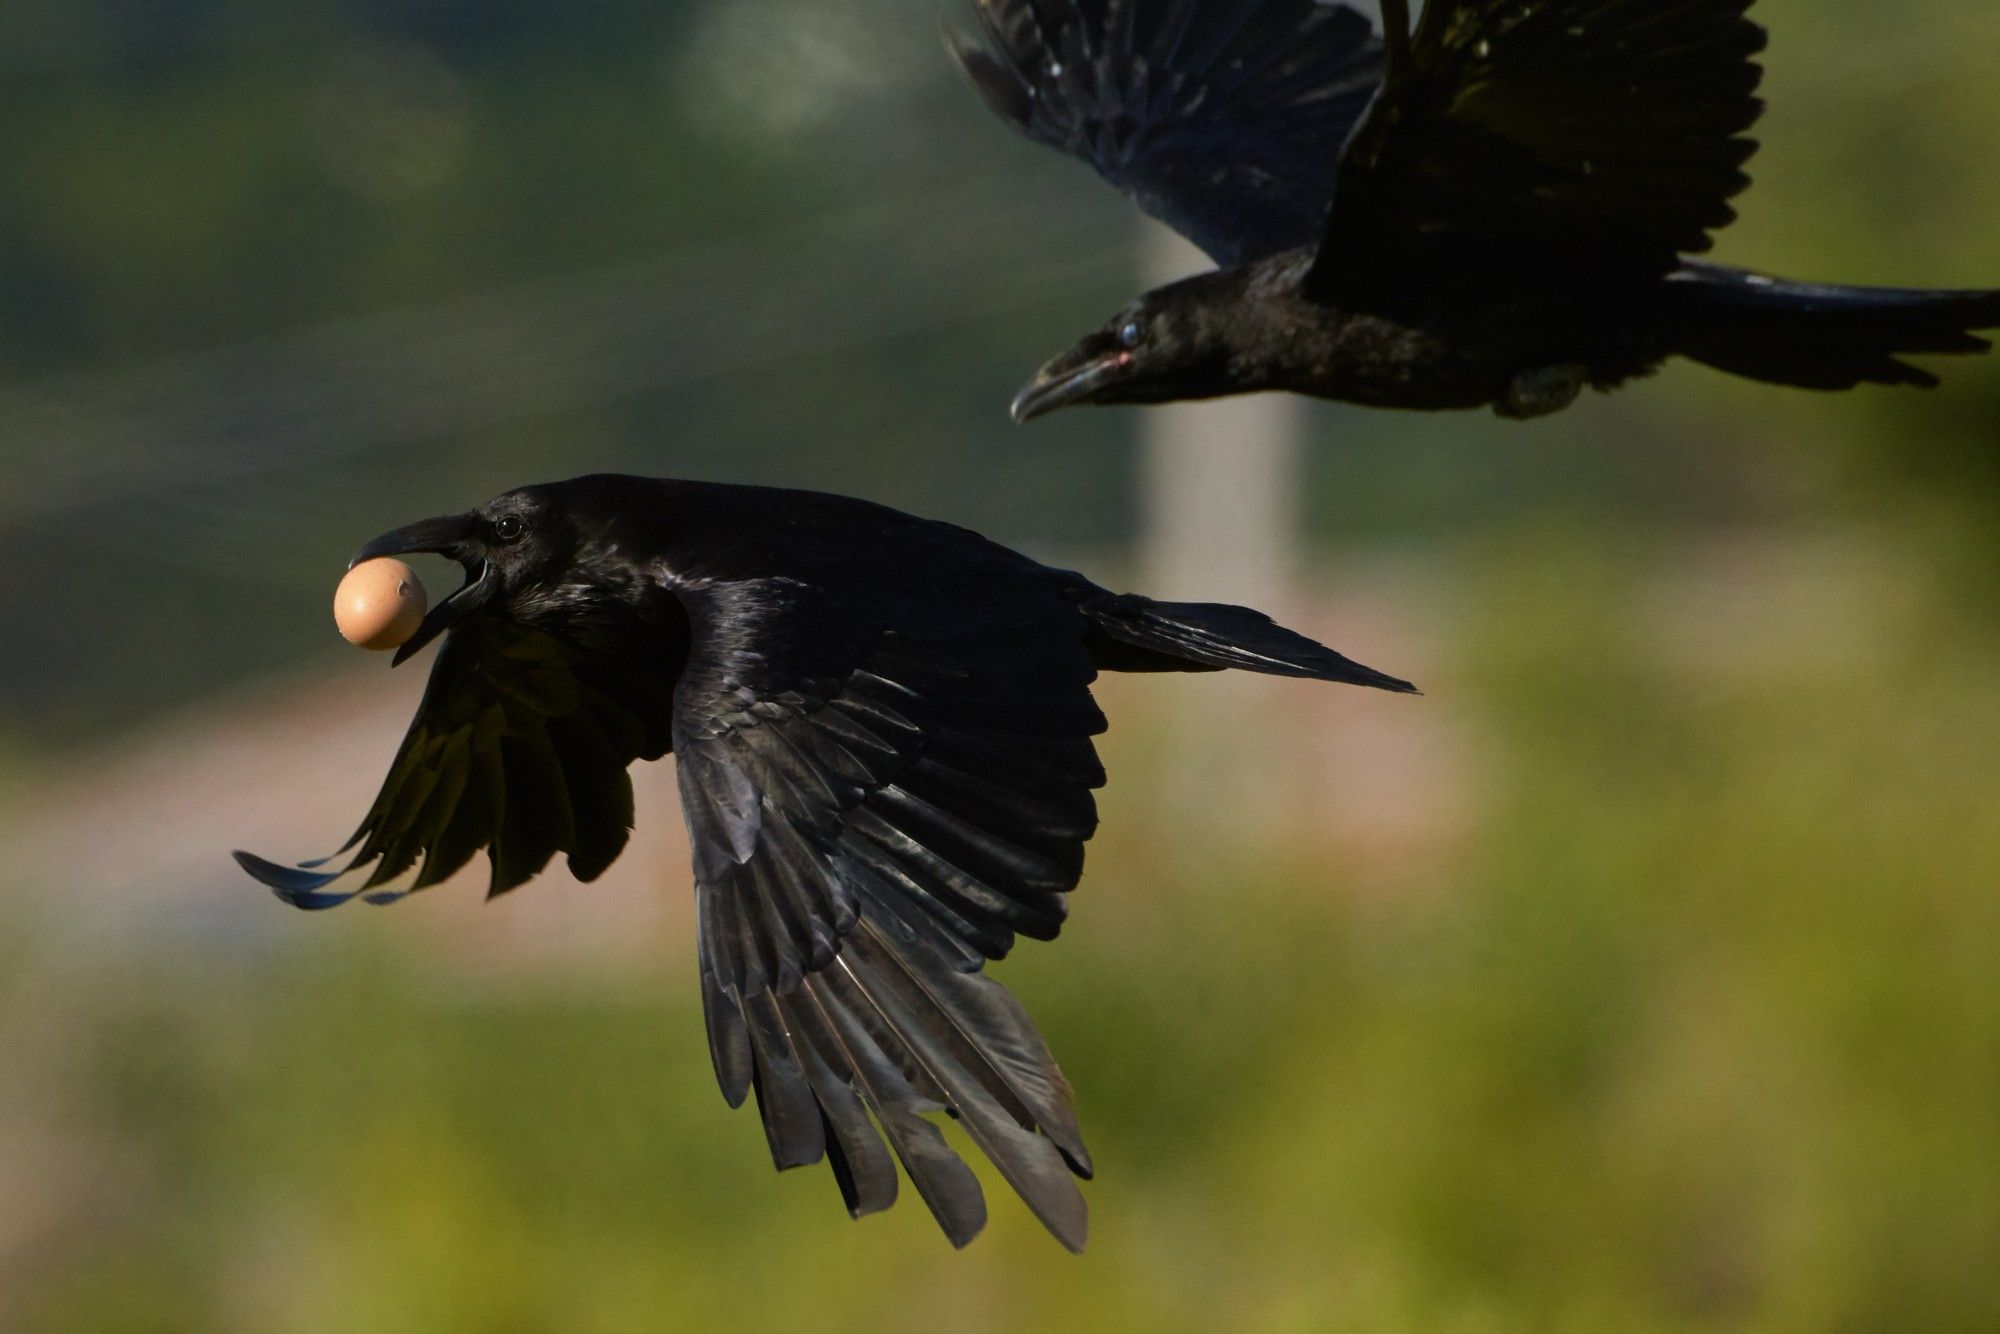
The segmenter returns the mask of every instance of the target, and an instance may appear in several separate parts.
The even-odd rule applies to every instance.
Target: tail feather
[[[985,1226],[986,1206],[977,1178],[944,1137],[934,1117],[941,1112],[955,1119],[1054,1236],[1073,1252],[1084,1248],[1088,1210],[1074,1179],[1091,1173],[1066,1081],[1023,1009],[997,982],[940,955],[918,938],[880,930],[866,917],[853,928],[831,966],[806,976],[792,991],[730,1001],[725,1026],[747,1033],[757,1099],[776,1164],[782,1169],[828,1159],[851,1214],[857,1217],[889,1207],[898,1194],[891,1149],[953,1245],[966,1245]]]
[[[1910,355],[1967,355],[1989,351],[1991,342],[1974,331],[2000,328],[2000,291],[1950,291],[1833,286],[1790,282],[1712,265],[1690,264],[1670,280],[1682,355],[1725,372],[1768,383],[1826,391],[1848,390],[1865,383],[1933,388],[1940,382],[1935,373],[1902,360]]]
[[[1233,605],[1158,602],[1135,595],[1100,598],[1084,608],[1104,640],[1091,645],[1101,667],[1115,671],[1196,671],[1232,669],[1366,686],[1401,693],[1419,693],[1411,683],[1368,667],[1280,625],[1258,611]]]

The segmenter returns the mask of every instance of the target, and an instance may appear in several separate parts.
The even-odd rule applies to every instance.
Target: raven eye
[[[1123,325],[1118,334],[1118,340],[1122,347],[1128,350],[1135,350],[1140,344],[1143,337],[1143,329],[1138,321],[1132,320]]]
[[[525,525],[518,516],[510,514],[501,517],[495,521],[494,532],[501,541],[511,543],[517,541],[524,535]]]

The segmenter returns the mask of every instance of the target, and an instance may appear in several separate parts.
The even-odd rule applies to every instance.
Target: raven
[[[1106,726],[1089,690],[1098,671],[1251,671],[1412,692],[1410,684],[1360,665],[1245,608],[1117,595],[966,531],[859,500],[806,492],[603,475],[516,490],[467,513],[415,523],[369,542],[354,559],[437,552],[465,567],[465,585],[431,611],[395,662],[445,635],[417,715],[367,816],[341,856],[290,868],[239,851],[238,863],[290,904],[318,910],[355,898],[386,903],[441,881],[487,850],[492,897],[532,879],[560,852],[578,880],[594,879],[620,855],[635,817],[628,766],[672,752],[694,859],[701,985],[714,1070],[732,1107],[753,1092],[778,1169],[827,1160],[853,1217],[888,1208],[899,1187],[891,1150],[951,1241],[964,1246],[986,1221],[979,1183],[929,1117],[950,1114],[1065,1247],[1083,1247],[1087,1212],[1074,1179],[1092,1174],[1066,1081],[1018,1001],[981,971],[1022,936],[1055,937],[1097,821],[1093,791],[1105,781],[1091,739]]]
[[[1149,403],[1280,389],[1389,409],[1493,409],[1519,419],[1563,410],[1588,386],[1608,391],[1678,355],[1757,381],[1831,391],[1868,383],[1936,386],[1936,376],[1901,359],[1907,354],[1984,352],[1990,344],[1970,331],[2000,326],[2000,293],[1839,287],[1793,282],[1691,259],[1736,215],[1727,202],[1746,186],[1765,32],[1745,16],[1752,0],[1428,0],[1413,34],[1407,0],[1383,0],[1384,36],[1353,8],[1311,0],[976,0],[983,33],[947,32],[957,61],[992,110],[1031,138],[1084,158],[1146,210],[1197,242],[1222,267],[1144,295],[1040,371],[1012,405],[1021,422],[1074,403]]]

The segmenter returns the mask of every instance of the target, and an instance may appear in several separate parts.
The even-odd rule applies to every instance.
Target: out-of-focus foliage
[[[1247,848],[1225,828],[1159,818],[1144,779],[1177,758],[1157,741],[1151,681],[1115,689],[1105,829],[1064,939],[1003,964],[1073,1075],[1099,1169],[1092,1250],[1068,1260],[997,1186],[988,1236],[954,1256],[915,1202],[851,1226],[820,1170],[772,1178],[754,1120],[719,1103],[686,969],[604,984],[437,967],[383,915],[287,921],[277,940],[150,939],[144,952],[69,950],[67,885],[0,867],[0,1326],[47,1330],[650,1330],[717,1326],[1445,1330],[1989,1330],[2000,1326],[2000,688],[1995,647],[2000,364],[1950,362],[1943,392],[1817,397],[1749,387],[1688,366],[1534,426],[1317,409],[1303,513],[1324,562],[1420,572],[1439,671],[1423,680],[1451,745],[1479,755],[1471,826],[1410,877],[1302,826]],[[837,488],[940,515],[1107,574],[1132,527],[1129,413],[1071,413],[1019,432],[1002,411],[1021,374],[1131,292],[1133,223],[1088,174],[1011,138],[953,83],[923,0],[9,0],[0,9],[0,615],[0,800],[186,703],[327,661],[326,597],[348,551],[379,530],[531,480],[602,468]],[[1763,156],[1718,258],[1810,278],[2000,284],[2000,10],[1953,1],[1761,0],[1773,36]],[[1746,552],[1780,552],[1787,581],[1737,577]]]

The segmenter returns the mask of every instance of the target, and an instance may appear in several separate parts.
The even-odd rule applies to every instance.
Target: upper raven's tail
[[[1412,684],[1363,665],[1278,624],[1260,612],[1234,605],[1157,602],[1137,595],[1106,596],[1087,603],[1085,609],[1099,632],[1090,648],[1102,669],[1128,671],[1207,671],[1231,669],[1368,686],[1403,693],[1418,693]]]
[[[1863,383],[1936,387],[1937,376],[1902,359],[1911,354],[1967,354],[1987,351],[1992,344],[1972,331],[2000,328],[2000,291],[1943,291],[1833,286],[1789,282],[1718,266],[1690,262],[1667,281],[1679,354],[1727,372],[1763,382],[1821,390],[1847,390]]]

